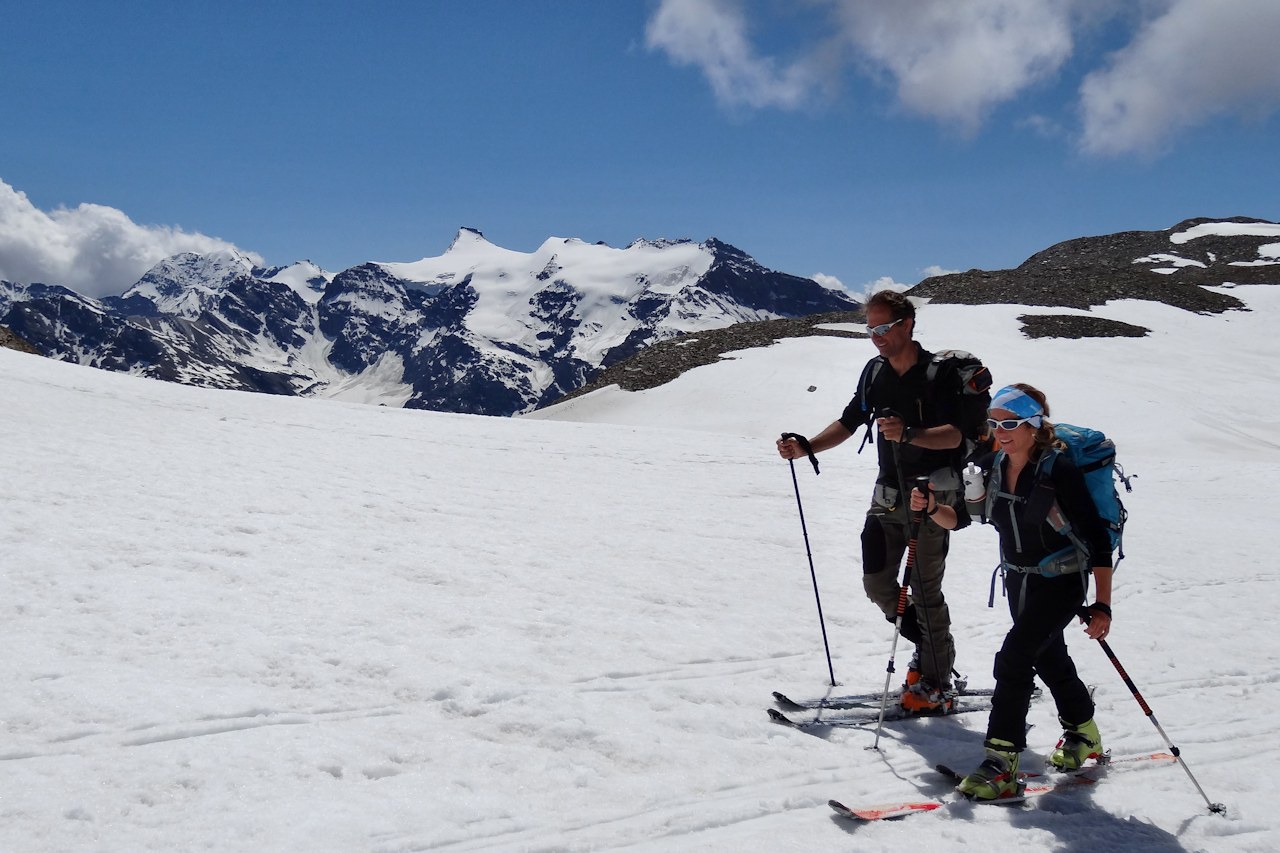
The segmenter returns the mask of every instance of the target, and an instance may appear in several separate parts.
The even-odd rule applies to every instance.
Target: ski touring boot
[[[1059,771],[1072,772],[1080,770],[1090,758],[1101,764],[1106,763],[1108,756],[1103,750],[1102,740],[1096,724],[1093,719],[1077,725],[1070,724],[1059,718],[1065,730],[1049,758],[1050,764]]]
[[[908,713],[914,715],[943,715],[951,713],[955,706],[956,693],[952,688],[936,689],[928,682],[922,679],[904,688],[900,698],[900,705]]]
[[[1024,784],[1019,777],[1019,752],[1011,742],[993,738],[985,741],[986,757],[976,770],[968,775],[958,784],[957,789],[966,798],[979,802],[1018,802],[1023,798]]]

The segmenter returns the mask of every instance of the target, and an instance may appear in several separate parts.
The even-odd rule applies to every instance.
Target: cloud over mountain
[[[83,203],[73,208],[59,207],[46,213],[35,206],[26,195],[0,180],[0,279],[26,283],[41,282],[61,284],[91,297],[120,294],[161,259],[186,252],[204,253],[236,249],[230,242],[173,226],[139,225],[118,209],[103,205]],[[252,253],[246,253],[258,264],[263,260]]]

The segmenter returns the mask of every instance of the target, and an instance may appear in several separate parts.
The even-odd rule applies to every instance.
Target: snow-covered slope
[[[1280,476],[1280,399],[1270,375],[1280,353],[1280,287],[1234,288],[1250,310],[1209,315],[1127,300],[1095,311],[1152,329],[1146,338],[1029,341],[1019,332],[1018,306],[924,306],[921,339],[931,347],[962,346],[983,355],[1000,383],[1024,379],[1045,388],[1059,418],[1107,429],[1135,481],[1110,643],[1208,794],[1229,806],[1227,817],[1211,815],[1183,772],[1171,766],[1114,772],[1097,787],[1041,798],[1027,808],[963,808],[860,828],[831,819],[826,799],[873,803],[945,793],[931,765],[978,761],[985,719],[977,714],[888,726],[875,754],[870,730],[837,730],[824,740],[772,725],[764,714],[771,690],[821,696],[828,676],[789,467],[772,449],[779,430],[813,432],[837,415],[870,348],[866,341],[802,338],[739,354],[646,393],[591,395],[552,415],[581,421],[483,418],[300,400],[155,383],[0,350],[0,397],[14,416],[0,419],[6,488],[0,496],[1,624],[0,850],[373,850],[894,851],[940,844],[954,850],[1269,851],[1280,847],[1268,780],[1279,758],[1280,638],[1266,623],[1279,601],[1266,487]],[[821,477],[796,467],[840,690],[871,690],[882,685],[892,630],[861,597],[857,540],[874,462],[848,445],[824,455]],[[947,586],[963,671],[983,686],[1009,616],[985,605],[995,553],[992,531],[976,527],[954,537]],[[1165,744],[1099,649],[1072,630],[1069,641],[1084,677],[1097,686],[1098,718],[1108,745],[1119,754],[1161,749]],[[1058,735],[1048,699],[1033,705],[1028,765],[1042,760]]]

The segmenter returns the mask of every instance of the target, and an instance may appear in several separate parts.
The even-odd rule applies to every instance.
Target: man
[[[867,364],[854,397],[838,419],[808,441],[814,454],[835,447],[873,420],[878,431],[878,475],[862,535],[863,584],[865,592],[891,622],[895,619],[900,591],[899,570],[911,536],[910,492],[919,477],[928,477],[935,500],[927,502],[936,510],[940,504],[956,510],[955,530],[970,523],[963,499],[961,477],[965,440],[979,429],[970,414],[975,411],[978,424],[984,418],[989,377],[983,368],[977,381],[969,383],[972,402],[965,399],[966,379],[958,369],[929,368],[934,356],[914,340],[915,306],[907,297],[895,291],[878,291],[866,302],[867,329],[879,355]],[[941,589],[950,532],[926,516],[918,530],[914,566],[910,581],[912,600],[904,614],[902,635],[917,645],[900,700],[904,709],[914,713],[946,713],[955,699],[951,681],[955,654],[949,612]],[[781,457],[793,460],[806,454],[800,443],[793,438],[777,441]]]

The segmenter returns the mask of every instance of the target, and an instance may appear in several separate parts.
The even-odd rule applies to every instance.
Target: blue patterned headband
[[[998,391],[994,396],[988,410],[1001,409],[1009,411],[1019,418],[1032,420],[1032,426],[1038,428],[1042,423],[1043,409],[1037,401],[1020,389],[1014,386],[1006,386]]]

